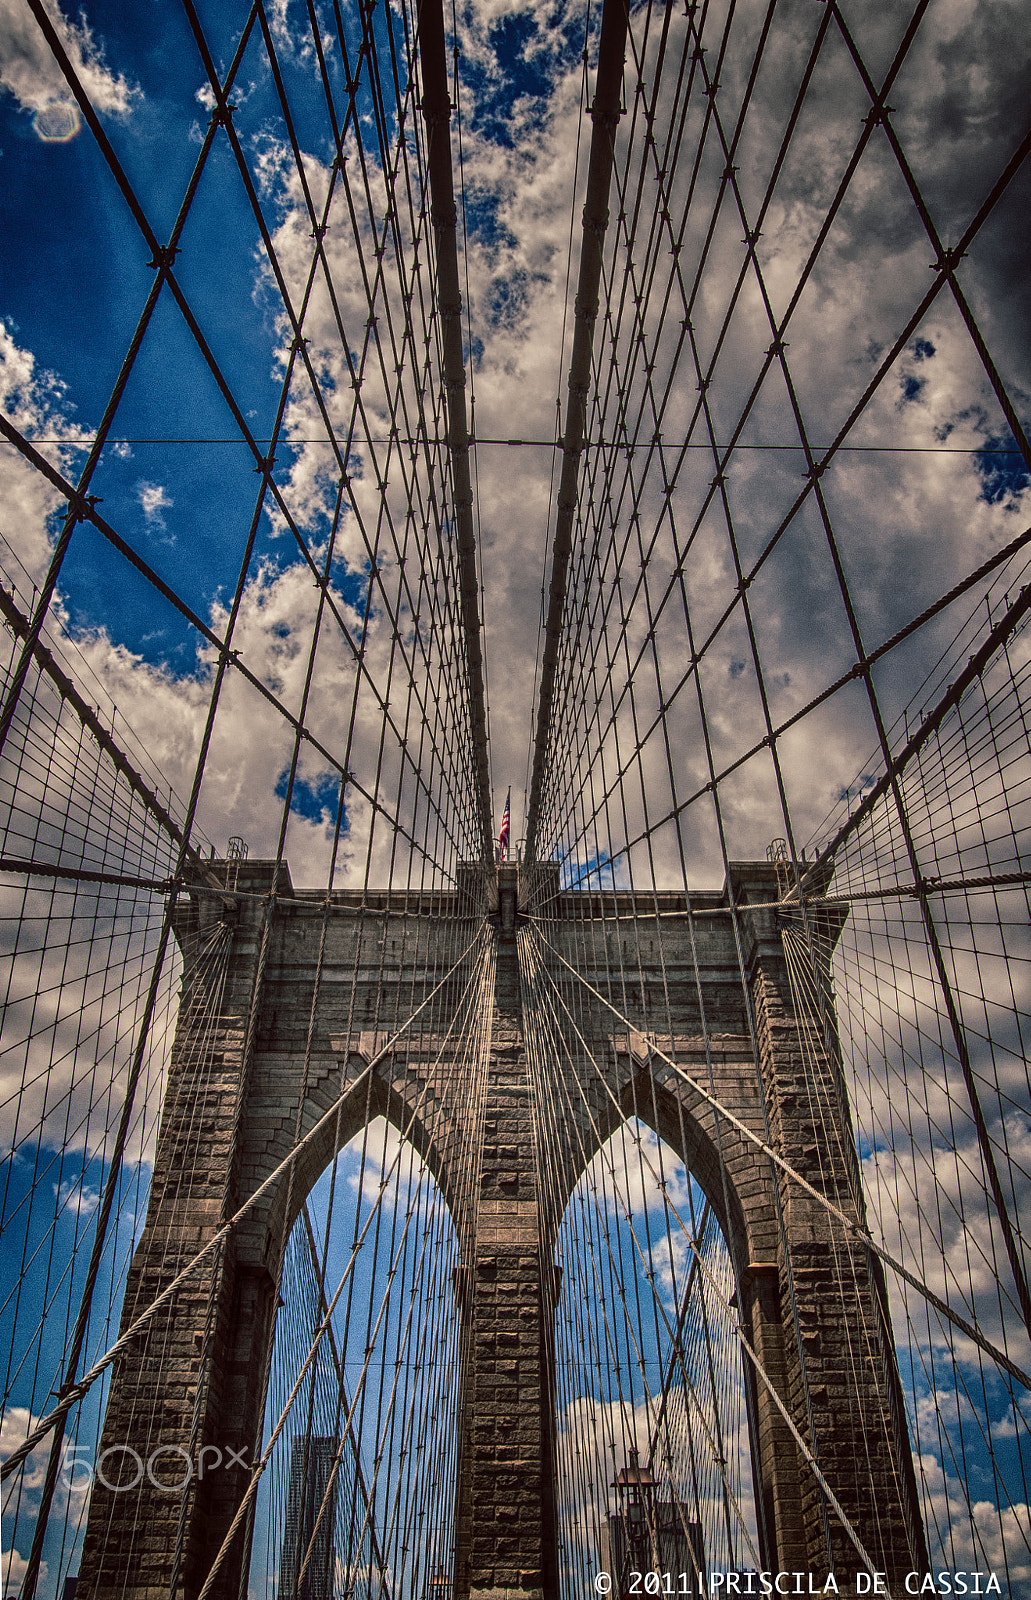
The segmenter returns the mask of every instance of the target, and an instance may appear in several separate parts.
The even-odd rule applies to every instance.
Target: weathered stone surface
[[[624,1117],[640,1116],[680,1153],[715,1207],[739,1276],[738,1316],[770,1382],[883,1572],[921,1568],[911,1472],[878,1267],[813,1198],[779,1172],[690,1085],[694,1077],[849,1216],[862,1217],[848,1109],[828,1033],[795,1017],[776,911],[777,886],[767,865],[733,868],[741,944],[734,943],[728,916],[697,919],[692,945],[682,896],[662,896],[662,937],[634,945],[612,925],[612,897],[557,895],[547,933],[594,988],[604,988],[611,963],[633,954],[626,1027],[601,1008],[581,1020],[605,1081],[578,1086],[561,1153],[549,1148],[550,1191],[542,1192],[522,1017],[514,922],[499,930],[491,1036],[474,1101],[431,1036],[390,1043],[389,1020],[448,971],[459,953],[449,896],[337,896],[341,913],[328,920],[320,994],[312,1007],[322,901],[290,891],[264,930],[261,897],[272,887],[273,865],[253,861],[235,869],[247,897],[228,905],[204,895],[180,913],[179,934],[188,959],[148,1216],[128,1280],[123,1327],[128,1325],[344,1093],[343,1114],[245,1220],[115,1366],[103,1445],[129,1443],[145,1457],[159,1443],[188,1451],[230,1444],[249,1462],[257,1449],[281,1244],[305,1196],[340,1144],[378,1113],[404,1128],[439,1180],[463,1250],[454,1285],[463,1316],[463,1373],[454,1590],[456,1600],[552,1600],[557,1591],[552,1373],[555,1231],[583,1166]],[[192,1600],[225,1538],[248,1479],[244,1471],[214,1473],[182,1495],[93,1493],[78,1600],[142,1600],[158,1593]],[[776,1570],[854,1573],[858,1561],[766,1387],[745,1367],[765,1564]],[[202,1026],[203,945],[224,957],[224,984],[215,1024]],[[242,1535],[224,1560],[215,1597],[236,1600],[247,1555]],[[358,918],[377,917],[377,961],[362,961],[355,933]],[[669,1069],[651,1047],[673,1055],[682,1070]],[[621,916],[634,913],[633,896],[621,895]],[[720,895],[698,898],[712,912]],[[655,1016],[668,1031],[648,1034]]]

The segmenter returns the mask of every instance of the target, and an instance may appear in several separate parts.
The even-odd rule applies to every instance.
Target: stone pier
[[[683,895],[582,895],[553,893],[541,933],[598,990],[635,941],[625,1021],[588,1004],[581,1020],[595,1066],[578,1080],[572,1056],[542,1070],[571,1076],[560,1099],[573,1109],[563,1152],[549,1150],[550,1198],[540,1193],[540,1143],[523,1034],[532,974],[520,973],[516,930],[529,914],[514,866],[488,885],[471,869],[455,894],[335,894],[322,941],[322,897],[295,892],[285,869],[254,861],[211,864],[226,893],[194,892],[177,915],[186,972],[147,1218],[126,1288],[125,1326],[279,1165],[345,1090],[341,1116],[307,1144],[289,1182],[277,1180],[195,1280],[168,1305],[114,1367],[102,1448],[129,1444],[144,1457],[161,1445],[170,1478],[177,1459],[229,1445],[247,1462],[260,1451],[264,1374],[274,1328],[281,1243],[314,1183],[340,1147],[376,1114],[405,1129],[439,1182],[462,1245],[454,1286],[461,1313],[463,1354],[457,1459],[454,1600],[558,1600],[560,1534],[555,1472],[554,1309],[560,1292],[553,1252],[562,1210],[585,1164],[625,1117],[648,1122],[690,1168],[716,1212],[736,1269],[738,1317],[770,1385],[744,1364],[761,1554],[771,1570],[836,1572],[846,1594],[861,1563],[808,1462],[813,1456],[890,1588],[923,1561],[923,1540],[883,1283],[866,1249],[691,1086],[710,1082],[720,1103],[857,1223],[863,1220],[850,1118],[829,1016],[796,1016],[784,943],[793,914],[780,908],[775,870],[764,862],[731,868],[739,938],[727,913],[730,889],[694,896],[693,938]],[[94,1489],[76,1600],[195,1600],[231,1526],[249,1478],[243,1469],[218,1472],[175,1497],[143,1483],[131,1494]],[[497,954],[490,1034],[472,1087],[446,1055],[446,1002],[435,1033],[379,1053],[413,992],[443,975],[478,932]],[[211,1600],[238,1600],[249,1560],[245,1522],[224,1557]],[[828,972],[813,969],[813,986],[829,997]],[[211,1015],[212,962],[218,962],[218,1005]],[[805,1444],[798,1449],[781,1406]]]

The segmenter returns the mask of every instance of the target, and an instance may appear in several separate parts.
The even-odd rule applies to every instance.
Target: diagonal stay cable
[[[850,1218],[825,1196],[821,1194],[781,1155],[723,1105],[721,1101],[654,1044],[649,1042],[649,1051],[674,1072],[720,1116],[726,1120],[827,1211],[850,1233],[858,1237],[887,1265],[908,1284],[915,1289],[939,1312],[1025,1387],[1031,1390],[1031,1377],[990,1341],[972,1324],[951,1308],[927,1285],[909,1271],[875,1240],[867,1228],[856,1219]],[[637,1032],[634,1024],[609,1000],[577,971],[545,937],[538,927],[538,936],[555,958],[633,1034]]]
[[[542,992],[541,974],[552,984],[555,997],[570,1019],[579,1044],[597,1069],[584,1039],[545,967],[538,951],[529,952],[524,938],[519,945],[524,976],[533,998],[532,1008],[527,1012],[529,1048],[533,1051],[538,1077],[543,1081],[546,1076],[544,1063],[565,1057],[573,1066],[573,1055],[555,1010],[554,999]],[[641,1261],[655,1301],[655,1308],[669,1336],[671,1361],[676,1361],[697,1407],[713,1459],[736,1514],[753,1559],[757,1558],[748,1528],[719,1450],[712,1439],[685,1360],[685,1353],[681,1339],[682,1314],[674,1330],[656,1294],[653,1273],[649,1266],[649,1260],[638,1239],[627,1195],[620,1189],[614,1163],[610,1159],[605,1168],[612,1181],[612,1193],[619,1203],[630,1238]],[[630,1308],[615,1278],[617,1294],[627,1320],[627,1332],[634,1344],[636,1360],[643,1374],[644,1367],[638,1338],[634,1331]],[[604,1138],[585,1098],[584,1103],[599,1153],[604,1149]],[[603,1242],[609,1263],[613,1265],[613,1251],[609,1232],[602,1219],[598,1234],[599,1244]],[[563,1120],[577,1126],[569,1091],[566,1086]],[[586,1172],[591,1159],[582,1137],[577,1134],[578,1156]],[[665,1407],[667,1390],[664,1384],[657,1416],[652,1426],[657,1437]],[[597,1281],[598,1269],[594,1247],[588,1237],[587,1242],[593,1272]],[[599,1290],[599,1301],[608,1334],[608,1320],[604,1296]],[[600,1220],[602,1215],[596,1193],[594,1193],[594,1210]],[[550,1136],[561,1141],[563,1133],[555,1126]],[[643,1159],[655,1176],[650,1163]]]
[[[481,933],[478,928],[475,936],[445,975],[322,1116],[230,1218],[213,1234],[211,1238],[81,1379],[40,1422],[30,1435],[0,1464],[0,1481],[11,1475],[77,1401],[81,1399],[156,1313],[196,1271],[200,1264],[229,1237],[239,1222],[290,1168],[300,1153],[326,1129],[358,1086],[369,1078],[376,1065],[393,1051],[399,1038],[406,1032],[459,968],[478,942]]]
[[[729,1320],[731,1329],[754,1368],[758,1377],[770,1395],[819,1485],[861,1558],[871,1571],[875,1570],[875,1565],[825,1476],[811,1448],[797,1428],[775,1386],[765,1370],[764,1364],[752,1347],[741,1326],[737,1322],[729,1303],[720,1291],[711,1271],[701,1255],[695,1240],[693,1231],[681,1215],[677,1207],[664,1189],[664,1205],[678,1224],[699,1267]],[[646,1276],[650,1276],[647,1257],[634,1230],[628,1205],[616,1189],[616,1196],[622,1203],[632,1243],[641,1260]],[[604,1084],[604,1078],[587,1044],[552,981],[558,1000],[569,1016],[582,1048]],[[649,1158],[641,1151],[639,1156],[655,1181],[661,1182],[661,1174],[656,1171]],[[672,1328],[665,1310],[660,1307],[667,1332],[672,1335]],[[604,998],[581,978],[584,987],[600,998]],[[614,1099],[611,1088],[605,1083],[606,1092]],[[546,940],[541,939],[547,948],[557,954]],[[743,1124],[736,1124],[736,1119],[729,1117],[730,1121],[743,1129]],[[652,1052],[668,1061],[658,1050]],[[615,1170],[613,1165],[612,1176],[615,1183]],[[782,1163],[788,1171],[787,1164]]]
[[[213,1588],[219,1571],[238,1531],[248,1517],[257,1488],[304,1380],[316,1357],[322,1338],[331,1327],[333,1314],[345,1287],[351,1279],[361,1247],[375,1221],[379,1227],[381,1200],[405,1153],[405,1137],[421,1103],[433,1092],[428,1079],[416,1105],[411,1108],[408,1127],[404,1128],[396,1151],[380,1181],[378,1197],[353,1245],[337,1287],[311,1342],[307,1353],[261,1457],[253,1466],[250,1482],[198,1594],[198,1600],[206,1600]],[[343,1426],[345,1432],[351,1429],[375,1349],[378,1332],[389,1308],[393,1280],[414,1218],[419,1214],[409,1205],[400,1239],[393,1252],[375,1324],[369,1323],[363,1364]],[[489,950],[484,947],[465,987],[462,1000],[482,983],[483,969],[489,962]],[[298,1578],[303,1581],[315,1543],[317,1522]],[[421,1248],[423,1255],[430,1247],[430,1232],[425,1229]],[[328,1488],[318,1515],[321,1519],[328,1502]],[[482,926],[465,953],[481,940]],[[439,1047],[442,1053],[451,1032],[451,1028]],[[344,1444],[340,1439],[337,1453],[337,1464]],[[379,1052],[366,1071],[384,1054],[385,1050]]]
[[[177,239],[181,236],[214,141],[217,119],[212,119],[174,224],[167,249],[162,250],[148,228],[142,230],[153,252],[150,265],[157,272],[89,449],[89,456],[80,474],[77,486],[78,500],[68,508],[61,533],[56,541],[20,660],[7,689],[0,719],[0,748],[5,743],[14,711],[26,678],[33,643],[38,639],[55,593],[62,566],[105,444],[110,442],[110,432],[165,281],[167,270],[178,251]],[[113,153],[90,101],[73,70],[50,18],[42,7],[34,6],[33,10],[87,122],[105,154]],[[226,82],[227,93],[242,60],[256,12],[256,4],[251,5]],[[142,214],[120,169],[113,169],[138,223]]]
[[[938,294],[954,278],[954,265],[970,245],[1031,151],[1031,132],[1019,144],[954,248],[935,264],[936,279],[911,316],[830,445],[823,448],[806,475],[806,483],[738,585],[733,596],[699,650],[694,653],[683,679],[666,699],[670,704],[735,610],[740,596],[749,588],[839,450],[847,436]],[[696,530],[717,489],[719,477],[727,465],[774,353],[782,338],[795,304],[795,298],[777,323],[774,343],[728,444],[720,447],[725,452],[716,477],[705,496],[695,523]],[[653,626],[672,595],[687,553],[686,548],[678,558],[677,566],[656,609]],[[678,462],[671,477],[670,490],[689,446],[686,442],[678,451]],[[714,363],[710,360],[706,382],[710,380]]]
[[[662,826],[681,815],[706,794],[716,789],[721,783],[850,682],[863,676],[872,666],[1031,542],[1031,529],[1027,529],[882,644],[864,653],[854,665],[798,710],[735,759],[608,857],[605,864],[616,862]],[[946,694],[945,700],[923,719],[893,763],[893,770],[899,774],[938,727],[941,721],[983,671],[995,649],[1002,648],[1028,612],[1028,591],[1023,588],[1007,614],[1000,620],[985,646],[973,657]],[[865,795],[861,804],[809,866],[803,881],[813,876],[818,866],[825,865],[862,823],[891,784],[887,774]],[[693,654],[687,677],[691,674],[713,640],[714,633]],[[657,718],[646,731],[646,739],[661,719]],[[618,776],[610,787],[618,786]]]
[[[240,658],[236,650],[227,650],[225,643],[112,527],[78,493],[61,473],[42,457],[6,417],[0,414],[0,429],[70,502],[80,506],[83,519],[91,522],[96,528],[218,652],[220,658],[227,658],[243,677],[326,762],[346,779],[358,793],[421,853],[421,848],[398,817],[360,783],[355,774],[345,771],[338,759],[307,727],[303,727],[284,704]],[[360,654],[355,646],[355,658]]]
[[[77,690],[74,683],[40,639],[36,638],[30,645],[31,653],[38,666],[52,681],[76,715],[163,830],[179,845],[183,845],[188,860],[196,866],[202,865],[200,856],[184,837],[178,824],[106,729],[97,714]],[[6,625],[21,639],[30,639],[31,624],[6,591],[0,588],[0,612]]]
[[[90,105],[89,98],[51,23],[37,0],[32,0],[33,10],[96,139],[107,163],[153,256],[153,264],[159,271],[158,284],[166,282],[239,430],[240,439],[250,448],[263,484],[273,496],[317,584],[323,587],[341,632],[356,661],[359,672],[366,676],[386,715],[386,700],[370,676],[363,652],[357,649],[334,600],[320,579],[314,560],[272,475],[273,458],[263,454],[251,432],[245,416],[209,346],[173,271],[173,262],[179,248],[173,243],[166,247],[160,245],[128,178]],[[248,191],[270,263],[279,283],[284,308],[290,317],[295,334],[294,347],[303,360],[329,431],[329,442],[339,455],[339,450],[291,304],[287,287],[277,262],[274,248],[258,204],[231,118],[232,108],[228,101],[229,81],[220,85],[191,5],[185,0],[188,13],[193,17],[198,45],[207,63],[217,106],[211,124],[224,126]],[[68,539],[77,520],[90,520],[141,573],[196,626],[197,620],[176,594],[107,527],[93,514],[93,501],[80,490],[70,496],[39,456],[4,418],[0,417],[3,430],[31,463],[48,475],[69,499],[70,509],[64,540]],[[339,769],[339,765],[305,732],[307,737],[322,756]],[[173,238],[177,236],[193,193],[192,187]],[[253,5],[246,25],[248,34],[259,8]],[[63,554],[63,543],[51,564],[55,581],[59,554]],[[410,760],[404,741],[399,739],[403,762]],[[244,47],[241,41],[233,69],[234,74]],[[373,807],[379,803],[356,785]],[[413,773],[417,784],[422,784],[421,775],[416,767]],[[37,606],[37,614],[41,618],[44,612]]]

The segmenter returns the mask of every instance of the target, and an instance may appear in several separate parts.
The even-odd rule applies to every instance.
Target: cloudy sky
[[[876,732],[857,684],[803,719],[783,743],[781,781],[757,743],[853,666],[857,654],[831,551],[837,549],[863,645],[870,650],[1020,532],[1025,473],[985,366],[947,284],[890,355],[932,284],[928,222],[946,245],[959,239],[1019,142],[1018,87],[1027,53],[1019,5],[932,4],[896,63],[907,17],[853,4],[825,34],[811,5],[788,0],[765,35],[761,7],[634,19],[617,148],[615,197],[596,347],[601,384],[587,424],[590,496],[571,570],[571,624],[580,642],[559,673],[559,709],[572,739],[549,847],[567,851],[573,813],[588,858],[651,828],[659,877],[676,882],[683,850],[697,882],[721,876],[713,803],[691,799],[709,777],[703,737],[724,780],[721,811],[730,855],[758,854],[786,823],[804,844],[876,746]],[[106,162],[24,0],[5,0],[2,68],[5,255],[0,291],[3,408],[27,438],[93,438],[156,276],[131,202],[164,242],[194,177],[175,268],[181,303],[164,286],[139,345],[91,484],[101,515],[198,618],[222,634],[251,534],[258,484],[244,426],[263,449],[283,405],[277,457],[245,567],[233,642],[241,661],[293,713],[301,706],[317,597],[314,575],[332,531],[331,602],[304,715],[326,748],[374,793],[414,804],[395,725],[378,751],[383,698],[398,700],[396,649],[421,601],[402,582],[397,558],[433,516],[433,465],[388,438],[394,411],[401,442],[419,414],[418,356],[404,345],[402,296],[410,276],[425,327],[429,290],[417,211],[405,210],[394,95],[378,110],[367,60],[356,55],[355,119],[342,134],[350,164],[338,175],[314,43],[287,1],[269,10],[268,41],[253,29],[232,80],[237,156],[223,128],[203,147],[215,96],[207,70],[230,72],[241,18],[230,5],[201,7],[202,45],[176,7],[99,4],[74,20],[47,8],[114,153]],[[463,205],[460,250],[487,670],[495,812],[513,785],[513,839],[520,837],[556,490],[590,122],[586,117],[597,20],[579,7],[463,7],[452,145]],[[189,794],[212,683],[212,644],[88,525],[77,527],[57,585],[64,619],[89,665],[179,795]],[[258,854],[275,851],[292,750],[284,719],[230,671],[198,813],[213,840],[241,833]],[[959,284],[1014,405],[1027,399],[1019,173],[960,263]],[[11,580],[30,597],[57,529],[60,494],[3,447],[4,521]],[[319,881],[337,792],[330,766],[305,750],[293,792],[288,847],[296,881]],[[957,625],[953,611],[880,667],[876,686],[890,724]],[[341,875],[362,872],[368,799],[350,795]],[[371,558],[378,563],[365,639],[370,669],[357,691],[343,631],[359,639]],[[601,817],[605,765],[637,781],[625,818]],[[877,126],[861,141],[873,93],[891,67],[894,149]],[[851,417],[841,449],[807,498],[803,436],[819,459]],[[439,732],[447,718],[424,683],[409,718]],[[383,257],[373,239],[395,182],[396,231]],[[351,485],[334,523],[340,472],[329,429],[350,457]],[[49,445],[45,453],[73,480],[87,453]],[[303,326],[308,368],[293,355],[284,291]],[[400,61],[403,125],[413,150],[417,131]],[[654,718],[658,706],[677,756],[673,772]],[[744,609],[738,577],[762,557]],[[338,96],[344,68],[331,50],[325,68]],[[324,261],[316,260],[311,216],[325,224]],[[679,835],[659,821],[687,803]],[[691,680],[689,637],[705,661]],[[774,322],[787,349],[771,363]],[[427,393],[430,432],[441,400]]]
[[[1013,165],[1027,131],[1028,24],[1020,0],[936,0],[920,5],[715,3],[633,11],[581,479],[541,844],[577,873],[612,859],[616,882],[717,885],[729,858],[761,856],[772,837],[819,841],[882,764],[874,705],[889,731],[967,652],[1021,581],[1029,474],[1014,446],[1029,414],[1028,166]],[[378,7],[363,39],[358,5],[340,6],[346,57],[326,15],[314,40],[301,0],[276,0],[242,41],[245,6],[214,0],[187,9],[155,0],[39,1],[51,42],[27,0],[0,0],[0,407],[17,435],[74,484],[107,412],[107,440],[87,484],[110,536],[82,520],[65,553],[45,634],[137,765],[172,787],[180,813],[195,784],[214,689],[219,696],[196,807],[199,826],[220,852],[238,834],[257,856],[284,851],[298,884],[376,882],[449,873],[475,840],[471,808],[429,222],[419,186],[426,145],[401,8]],[[522,835],[573,326],[598,34],[598,7],[481,0],[456,7],[452,135],[495,817],[513,788],[513,841]],[[8,441],[0,445],[0,566],[22,612],[31,613],[63,522],[61,488]],[[898,1227],[898,1172],[877,1142],[892,1099],[881,1082],[869,1092],[869,1187]],[[869,694],[852,666],[1011,544],[1014,554],[877,662]],[[999,858],[984,832],[952,846],[956,871]],[[960,1496],[955,1470],[932,1456],[942,1517]],[[884,987],[858,978],[859,1039]],[[1008,963],[978,993],[986,1010],[1007,1000]],[[175,235],[174,285],[158,278],[153,250]],[[871,852],[873,879],[905,867],[895,847]],[[94,1191],[82,1174],[63,1200],[67,1223]],[[983,1546],[995,1550],[1002,1518],[989,1507]],[[335,858],[340,769],[350,773]],[[949,1243],[971,1234],[958,1199]],[[939,253],[964,243],[951,281]],[[216,674],[220,642],[233,652],[223,685]]]

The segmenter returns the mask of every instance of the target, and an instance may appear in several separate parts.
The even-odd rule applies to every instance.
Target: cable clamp
[[[180,247],[172,245],[155,249],[153,259],[147,262],[148,267],[155,270],[168,270],[174,263],[175,258],[180,252]]]
[[[966,256],[966,251],[956,248],[943,250],[941,255],[936,261],[929,264],[929,270],[950,274],[958,263]]]

